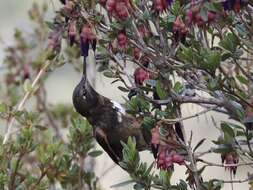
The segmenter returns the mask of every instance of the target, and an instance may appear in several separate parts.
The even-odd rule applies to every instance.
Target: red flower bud
[[[207,12],[208,20],[209,23],[214,21],[215,20],[217,15],[216,14],[216,13],[209,11]]]
[[[106,5],[106,9],[110,12],[112,12],[115,8],[116,4],[116,0],[107,0]]]
[[[143,25],[139,25],[138,28],[139,33],[142,38],[147,37],[149,36],[149,32],[145,26]]]
[[[148,79],[150,78],[149,72],[145,70],[142,68],[137,68],[134,73],[134,75],[135,83],[139,85],[143,85],[143,82]]]
[[[168,169],[172,167],[173,167],[173,161],[171,156],[169,155],[167,155],[165,159],[165,166],[166,168],[164,169]]]
[[[24,64],[23,69],[23,77],[24,81],[25,79],[29,79],[30,77],[30,66],[28,64]]]
[[[64,6],[64,9],[68,11],[72,11],[74,7],[74,3],[70,0],[66,0],[66,2]]]
[[[197,13],[196,13],[195,17],[195,21],[198,26],[203,26],[204,24],[204,22],[199,12]]]
[[[108,0],[100,0],[99,3],[103,6],[105,6],[107,1]]]
[[[115,11],[117,15],[120,19],[126,19],[128,16],[129,15],[126,3],[124,2],[117,2],[116,4]]]
[[[87,24],[83,26],[81,31],[80,38],[81,36],[82,40],[86,41],[84,40],[94,40],[96,38],[92,31],[92,29],[90,25],[88,24]]]
[[[188,24],[191,24],[193,21],[193,13],[192,9],[189,9],[186,14],[186,20]]]
[[[70,41],[70,45],[73,45],[74,41],[75,41],[77,32],[76,27],[76,23],[77,22],[73,21],[69,23],[68,28],[68,36]]]
[[[172,160],[175,164],[176,163],[180,165],[184,165],[185,164],[184,157],[180,155],[175,153],[175,154],[172,155]]]
[[[117,37],[119,47],[122,49],[124,49],[126,47],[127,43],[127,37],[124,32],[120,32]]]
[[[166,0],[154,0],[154,8],[156,11],[161,12],[165,10],[166,10],[167,6],[167,4]]]
[[[177,42],[180,40],[183,41],[185,38],[188,31],[187,27],[186,26],[182,20],[181,17],[177,17],[173,25],[174,40]]]
[[[237,165],[239,161],[238,155],[235,153],[229,153],[222,156],[223,160],[224,158],[225,163],[226,167],[225,165],[225,170],[227,169],[235,175],[237,170]]]
[[[182,23],[182,19],[179,17],[178,16],[173,24],[173,32],[175,32],[179,31]]]
[[[159,126],[157,126],[151,130],[151,136],[152,134],[151,143],[156,146],[159,145],[160,141]]]
[[[236,0],[235,5],[234,3],[234,8],[235,12],[239,12],[241,8],[241,5],[240,0]]]
[[[134,58],[138,60],[140,58],[141,54],[141,50],[139,48],[135,47],[134,50]]]

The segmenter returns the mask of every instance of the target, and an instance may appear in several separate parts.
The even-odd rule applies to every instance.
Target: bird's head
[[[75,107],[76,111],[85,117],[89,116],[90,113],[91,115],[91,110],[92,110],[96,107],[99,100],[100,95],[95,91],[90,82],[89,79],[90,77],[92,81],[96,75],[94,66],[95,64],[95,60],[90,60],[88,66],[86,62],[86,56],[83,61],[83,74],[81,80],[78,85],[74,89],[72,98],[74,107]]]
[[[73,97],[72,97],[74,108],[75,106],[76,111],[82,115],[82,116],[87,117],[89,113],[90,115],[90,110],[94,109],[96,106],[98,102],[98,98],[99,98],[96,91],[92,88],[85,77],[82,77],[81,81],[79,83],[75,88],[73,92]]]

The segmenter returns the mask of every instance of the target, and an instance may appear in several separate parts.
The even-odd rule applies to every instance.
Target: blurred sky
[[[0,35],[3,43],[0,44],[0,65],[3,60],[3,47],[11,43],[12,43],[12,35],[15,27],[20,27],[26,30],[29,29],[29,25],[27,11],[33,2],[43,2],[36,0],[0,0]],[[79,80],[80,76],[75,73],[72,68],[67,65],[57,69],[53,75],[48,79],[47,86],[49,102],[55,103],[59,102],[64,103],[71,103],[72,91]],[[211,139],[215,139],[219,136],[219,132],[215,129],[210,116],[213,116],[217,122],[228,119],[223,115],[212,112],[210,113],[191,120],[184,121],[188,136],[192,130],[194,131],[193,142],[196,144],[201,138],[207,138],[207,145],[211,145]],[[114,167],[107,175],[103,176],[102,173],[112,166],[112,162],[108,158],[107,154],[102,154],[104,155],[98,158],[98,164],[96,165],[96,169],[103,185],[107,190],[112,185],[123,181],[124,180],[128,179],[128,175],[118,167]],[[99,92],[103,92],[103,95],[118,101],[122,100],[121,95],[115,86],[110,85],[109,80],[102,79],[97,82],[97,88]],[[223,178],[229,180],[229,172],[225,173],[223,168],[215,168],[213,167],[204,172],[204,179],[208,179],[213,177],[218,178]],[[198,107],[193,105],[184,106],[183,112],[184,116],[191,115],[202,110]],[[176,171],[172,178],[176,181],[183,178],[185,170],[181,167],[175,167]],[[238,169],[237,179],[245,178],[248,167],[242,167]],[[207,158],[207,160],[219,163],[220,161],[220,157],[214,154],[213,154]],[[142,153],[142,157],[152,163],[153,159],[149,153]],[[233,189],[238,190],[243,190],[247,189],[247,185],[239,184]],[[52,14],[53,12],[52,2],[57,4],[56,0],[43,0],[50,3],[49,9]],[[202,146],[200,150],[205,151],[207,146]],[[230,185],[226,185],[226,190],[231,189]],[[118,189],[130,189],[128,187]]]
[[[1,64],[3,57],[3,52],[2,48],[6,45],[12,43],[12,38],[13,32],[15,27],[19,27],[24,28],[24,26],[28,25],[28,20],[27,11],[31,5],[36,0],[0,0],[0,37],[1,41],[0,46],[0,64]]]

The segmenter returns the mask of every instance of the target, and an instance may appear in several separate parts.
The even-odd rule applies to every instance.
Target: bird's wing
[[[111,100],[112,105],[113,103],[113,108],[114,108],[119,112],[122,114],[126,114],[126,109],[119,103],[115,101],[113,101]]]
[[[108,138],[106,134],[101,128],[97,127],[96,129],[95,127],[94,135],[97,141],[107,153],[116,164],[118,164],[121,159],[121,157],[120,159],[116,153],[115,153],[108,140]]]

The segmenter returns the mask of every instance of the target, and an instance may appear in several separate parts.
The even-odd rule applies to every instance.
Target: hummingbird
[[[126,113],[125,108],[118,103],[110,99],[105,97],[97,92],[89,81],[87,74],[87,65],[95,64],[95,59],[87,64],[87,56],[95,56],[95,47],[94,43],[91,44],[94,51],[94,55],[89,55],[89,45],[87,45],[88,41],[85,45],[80,44],[85,48],[81,47],[81,51],[83,56],[83,71],[81,79],[77,86],[74,89],[72,98],[74,107],[77,112],[84,117],[89,121],[93,128],[93,133],[95,138],[98,143],[107,153],[113,161],[117,164],[123,159],[122,151],[123,149],[121,142],[127,143],[128,137],[134,137],[136,141],[136,147],[138,151],[147,150],[149,147],[148,143],[145,140],[141,131],[141,121],[130,115]]]

